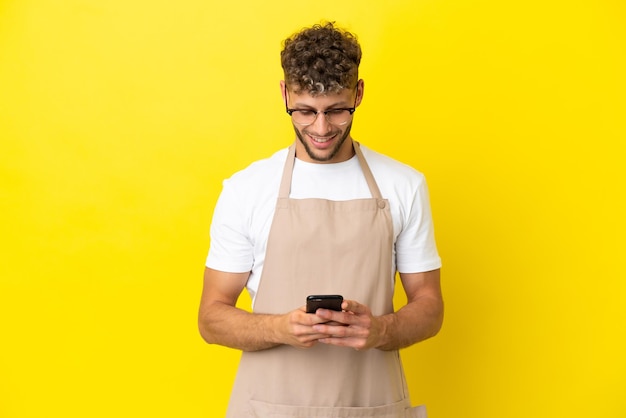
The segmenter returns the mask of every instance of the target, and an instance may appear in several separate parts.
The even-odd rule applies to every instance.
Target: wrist
[[[390,339],[390,331],[392,327],[392,323],[394,318],[394,314],[389,314],[373,318],[376,323],[377,335],[377,341],[374,348],[381,349],[389,343]]]
[[[283,335],[285,334],[285,330],[287,326],[286,322],[286,315],[271,314],[273,315],[266,315],[265,322],[264,326],[266,330],[266,341],[275,345],[284,344],[284,340]]]

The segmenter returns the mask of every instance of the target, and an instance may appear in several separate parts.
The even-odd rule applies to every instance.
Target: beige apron
[[[265,262],[254,308],[255,313],[282,314],[304,305],[306,296],[312,294],[341,294],[346,298],[368,305],[375,316],[393,312],[392,260],[393,230],[388,200],[383,198],[357,143],[354,148],[373,198],[339,201],[319,199],[289,199],[295,155],[295,144],[290,147],[284,170],[274,217],[268,240]],[[310,349],[300,349],[285,345],[261,351],[243,353],[226,417],[243,418],[381,417],[386,418],[426,418],[425,407],[411,408],[398,351],[383,351],[375,349],[361,351],[319,343]]]

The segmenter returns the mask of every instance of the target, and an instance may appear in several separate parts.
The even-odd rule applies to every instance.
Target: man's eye
[[[327,114],[332,115],[342,115],[342,114],[347,111],[344,109],[332,109],[327,111]]]
[[[306,117],[315,115],[315,112],[310,110],[298,110],[298,111],[301,115]]]

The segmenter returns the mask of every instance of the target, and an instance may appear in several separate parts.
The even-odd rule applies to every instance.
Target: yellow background
[[[51,417],[222,417],[239,355],[235,351],[205,344],[196,331],[196,315],[212,210],[224,177],[290,143],[294,136],[279,93],[281,39],[304,26],[329,18],[357,33],[364,49],[361,73],[366,82],[365,101],[355,115],[354,136],[363,143],[424,171],[429,182],[439,247],[444,262],[443,281],[447,311],[443,330],[438,337],[403,351],[413,403],[426,403],[433,418],[626,417],[626,308],[625,221],[626,4],[621,0],[573,0],[263,1],[2,0],[0,6],[0,418]]]

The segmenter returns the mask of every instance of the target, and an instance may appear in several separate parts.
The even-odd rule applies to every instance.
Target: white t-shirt
[[[272,222],[287,151],[286,147],[268,158],[255,162],[223,182],[223,189],[215,208],[210,233],[212,239],[205,266],[216,270],[235,273],[251,272],[246,286],[252,298],[256,295],[263,267],[268,237]],[[411,273],[429,271],[441,267],[441,261],[436,248],[427,187],[423,174],[408,166],[367,148],[361,145],[361,149],[377,183],[383,197],[389,200],[394,233],[393,263],[391,277],[395,275],[396,270],[403,273]],[[355,155],[351,160],[334,164],[309,163],[296,159],[294,166],[290,199],[319,198],[338,201],[372,197],[357,158]]]

